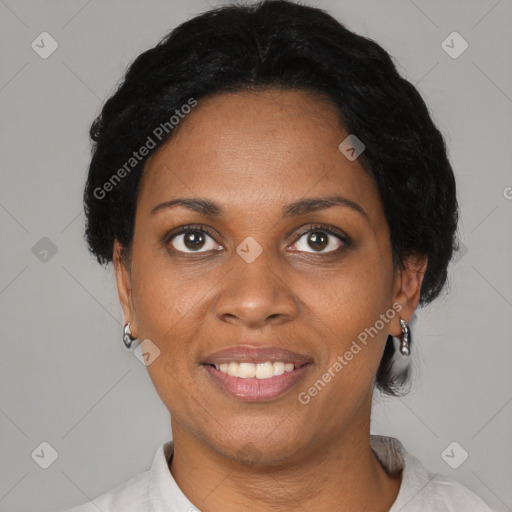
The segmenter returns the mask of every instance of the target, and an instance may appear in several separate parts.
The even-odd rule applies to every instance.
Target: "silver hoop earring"
[[[128,323],[124,326],[123,341],[127,349],[130,349],[133,342],[136,338],[134,338],[131,332],[130,327],[130,323]]]
[[[402,355],[406,356],[410,355],[410,351],[411,333],[409,328],[403,319],[400,318],[400,322],[401,326],[402,334],[400,346],[400,351]]]

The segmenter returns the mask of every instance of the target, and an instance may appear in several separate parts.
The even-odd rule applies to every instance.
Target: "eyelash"
[[[311,254],[322,257],[332,257],[339,254],[344,250],[352,246],[352,241],[349,236],[335,230],[329,226],[322,224],[314,224],[308,226],[308,228],[299,232],[291,245],[293,245],[299,241],[305,234],[316,231],[329,234],[335,237],[343,243],[343,245],[336,249],[325,253],[319,252],[307,252],[307,254]],[[167,248],[173,239],[182,234],[192,232],[201,233],[205,233],[214,240],[216,237],[209,229],[203,226],[193,225],[186,225],[179,228],[179,231],[166,234],[164,238],[164,243]],[[170,250],[175,254],[185,257],[193,257],[197,254],[205,254],[211,251],[195,252],[191,252],[189,253],[170,248]]]

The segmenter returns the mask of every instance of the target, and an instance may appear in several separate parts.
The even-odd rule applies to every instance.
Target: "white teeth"
[[[228,363],[223,363],[215,367],[222,372],[234,377],[245,378],[250,378],[267,379],[294,370],[295,367],[293,363],[275,362],[265,362],[256,364],[247,362],[238,363],[236,362],[232,362]]]
[[[256,365],[255,374],[256,378],[260,379],[264,379],[272,377],[274,375],[274,371],[273,364],[270,362],[267,362],[263,363],[259,363]]]
[[[238,376],[242,378],[254,378],[256,375],[256,367],[254,364],[250,363],[240,363],[238,369]]]
[[[274,375],[280,375],[284,373],[285,373],[285,364],[282,362],[275,362],[273,363]]]
[[[228,375],[236,377],[238,376],[238,363],[234,362],[230,362],[232,363],[229,363],[228,369],[227,371]]]

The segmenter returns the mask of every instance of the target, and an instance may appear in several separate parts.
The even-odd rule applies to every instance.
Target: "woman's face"
[[[259,93],[221,94],[202,100],[183,121],[174,137],[147,162],[138,198],[131,262],[131,279],[125,268],[116,263],[120,297],[134,336],[146,341],[149,360],[148,371],[156,389],[171,414],[173,427],[230,458],[241,460],[252,450],[270,463],[330,443],[341,432],[356,434],[367,426],[374,380],[388,333],[399,336],[399,315],[408,321],[416,305],[408,304],[401,276],[393,267],[389,232],[376,185],[357,161],[348,159],[337,147],[349,134],[340,127],[335,109],[309,93],[273,90]],[[280,373],[285,355],[272,351],[264,354],[230,353],[223,359],[212,357],[215,352],[236,347],[283,349],[303,356],[289,359],[306,366],[274,377],[241,379],[206,364],[237,362],[277,362],[260,366],[259,377]],[[180,204],[157,207],[163,203],[183,199],[213,203],[209,208]],[[327,203],[305,201],[337,197],[345,198],[327,207]],[[195,230],[179,234],[183,226],[192,226]],[[244,371],[253,371],[252,365],[244,364]]]

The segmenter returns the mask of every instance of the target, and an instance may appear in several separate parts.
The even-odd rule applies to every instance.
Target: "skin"
[[[401,336],[399,316],[408,322],[417,306],[427,259],[420,255],[408,258],[403,269],[393,267],[389,232],[377,186],[358,161],[349,161],[337,147],[348,134],[340,124],[335,108],[324,99],[309,92],[270,90],[263,92],[227,93],[200,100],[197,107],[182,121],[172,139],[147,161],[139,192],[131,259],[123,263],[120,243],[114,243],[116,281],[126,323],[130,322],[133,335],[141,340],[150,339],[162,352],[147,368],[157,392],[170,412],[175,452],[169,469],[187,498],[203,512],[327,510],[387,511],[398,496],[402,473],[388,475],[370,449],[370,413],[375,377],[388,335]],[[302,381],[280,398],[259,403],[241,401],[220,391],[201,364],[207,354],[238,344],[254,346],[275,345],[308,355],[314,361]],[[365,329],[373,324],[397,302],[402,309],[306,406],[297,400],[298,393],[309,389]],[[303,197],[325,197],[339,194],[358,204],[366,215],[345,206],[333,206],[284,219],[282,207]],[[220,218],[176,206],[149,213],[157,204],[179,197],[200,197],[216,202],[226,210]],[[189,223],[210,228],[195,250],[184,245],[182,235],[167,242],[166,235]],[[320,229],[330,244],[323,248],[311,242],[310,233],[299,235],[300,230],[320,222],[351,237],[349,245]],[[248,264],[235,250],[249,236],[263,248],[260,257]]]

